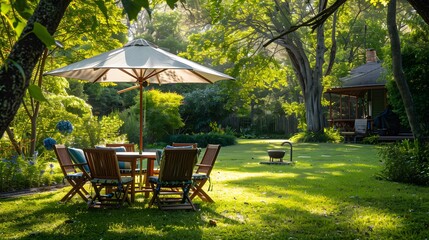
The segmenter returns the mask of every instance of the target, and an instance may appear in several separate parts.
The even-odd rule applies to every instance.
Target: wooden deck
[[[413,137],[412,133],[400,133],[397,135],[391,136],[387,135],[383,136],[379,136],[379,139],[377,139],[381,142],[392,142],[399,141],[407,139],[414,139],[414,135]]]

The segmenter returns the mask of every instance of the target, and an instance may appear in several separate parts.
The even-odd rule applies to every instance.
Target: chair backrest
[[[125,147],[126,151],[129,152],[135,152],[135,144],[131,143],[109,143],[105,145],[107,146],[105,147]]]
[[[221,145],[208,144],[205,151],[204,155],[196,171],[196,173],[205,173],[206,175],[210,175],[220,150],[221,146]]]
[[[54,150],[56,155],[61,169],[64,175],[68,175],[67,174],[72,172],[75,173],[77,172],[74,166],[73,165],[72,159],[71,159],[66,146],[64,145],[57,144],[55,145],[54,146]]]
[[[165,148],[163,154],[163,159],[161,163],[159,175],[159,181],[190,181],[192,177],[194,167],[196,163],[197,159],[197,149],[195,148],[185,149],[187,148],[179,149],[176,148],[172,149]]]
[[[84,149],[84,151],[88,164],[90,168],[92,178],[105,179],[114,179],[120,181],[121,177],[118,163],[115,150],[111,149]]]
[[[355,133],[360,134],[366,134],[367,130],[367,124],[368,120],[366,119],[355,119],[355,123],[354,125],[355,129]]]
[[[196,143],[177,143],[173,142],[172,145],[173,147],[177,147],[192,146],[193,148],[197,148],[198,146],[198,144]]]

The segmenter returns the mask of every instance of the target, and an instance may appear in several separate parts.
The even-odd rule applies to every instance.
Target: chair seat
[[[130,173],[133,171],[130,169],[120,169],[120,172],[121,174],[126,173]],[[137,168],[136,170],[135,168],[135,173],[140,173],[140,171],[141,170]],[[144,173],[148,171],[146,169],[142,169],[141,171]]]
[[[66,179],[79,179],[84,177],[83,174],[83,172],[79,172],[75,173],[70,173],[65,176]]]
[[[109,185],[107,184],[116,185],[120,182],[118,180],[114,179],[107,179],[97,178],[93,178],[91,181],[91,183],[97,183]],[[121,181],[124,185],[125,184],[132,182],[133,178],[131,177],[121,177]]]
[[[63,173],[64,178],[72,187],[64,196],[60,201],[64,203],[72,199],[76,194],[80,196],[87,203],[89,194],[87,190],[86,190],[84,186],[90,178],[89,173],[85,171],[85,165],[88,170],[89,169],[86,163],[86,160],[83,155],[83,163],[73,163],[73,159],[72,159],[67,147],[64,145],[56,144],[54,147],[55,154],[57,157],[58,162]]]
[[[192,175],[192,179],[195,180],[199,180],[208,179],[209,177],[207,174],[203,173],[196,173]]]
[[[169,186],[167,187],[174,186],[180,186],[190,184],[192,184],[192,180],[184,181],[159,181],[159,180],[158,176],[150,176],[149,178],[149,182],[155,184],[160,184],[162,186]]]

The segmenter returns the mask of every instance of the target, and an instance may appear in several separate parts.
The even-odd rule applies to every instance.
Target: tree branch
[[[347,0],[337,0],[334,4],[324,10],[312,18],[296,26],[291,26],[290,29],[285,31],[281,33],[277,36],[266,42],[263,46],[266,47],[273,42],[279,39],[288,34],[297,30],[302,27],[307,26],[311,26],[312,30],[314,31],[317,27],[325,22],[329,16],[331,16],[340,6],[344,4]]]

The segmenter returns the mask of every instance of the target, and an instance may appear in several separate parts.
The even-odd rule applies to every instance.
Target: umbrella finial
[[[144,39],[143,39],[139,38],[141,39],[135,39],[131,41],[124,45],[124,47],[133,46],[148,46],[156,48],[158,48],[158,46]]]

